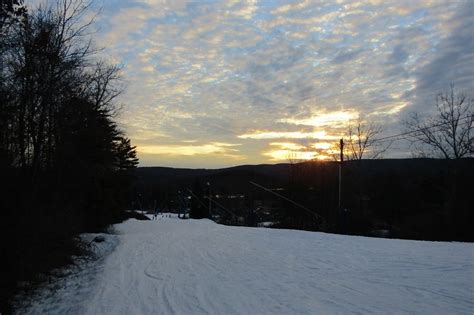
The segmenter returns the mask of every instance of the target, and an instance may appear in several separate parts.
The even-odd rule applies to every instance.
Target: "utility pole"
[[[209,217],[212,221],[212,214],[211,209],[212,205],[211,196],[211,186],[210,182],[207,182],[208,190],[208,196],[209,202],[208,206],[209,212]]]
[[[340,140],[340,154],[339,173],[339,180],[338,199],[338,206],[339,210],[341,210],[342,202],[342,166],[344,158],[343,154],[344,142],[342,137]]]

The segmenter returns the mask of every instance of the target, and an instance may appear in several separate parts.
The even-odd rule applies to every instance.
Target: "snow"
[[[474,244],[464,243],[427,242],[354,237],[311,232],[222,226],[207,220],[180,220],[174,215],[163,215],[153,221],[139,221],[131,219],[114,227],[119,235],[107,235],[104,246],[109,254],[56,285],[62,287],[54,292],[44,293],[22,309],[20,313],[35,314],[171,314],[302,314],[369,313],[470,314],[474,313]]]
[[[91,253],[91,257],[83,258],[77,257],[75,265],[65,269],[57,270],[53,271],[54,280],[38,291],[32,296],[18,296],[15,305],[17,309],[15,313],[22,314],[80,314],[84,312],[85,306],[84,301],[90,298],[93,293],[96,282],[97,275],[103,272],[105,265],[105,260],[114,250],[119,242],[118,236],[112,234],[94,233],[82,234],[81,237]],[[105,240],[101,242],[93,241],[97,237],[101,237]]]
[[[276,222],[268,221],[264,221],[266,222],[262,222],[258,223],[258,226],[261,227],[271,227],[276,224],[274,223]]]

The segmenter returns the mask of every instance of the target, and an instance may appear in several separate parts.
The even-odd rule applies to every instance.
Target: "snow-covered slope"
[[[36,302],[25,312],[38,313],[124,314],[289,314],[380,313],[407,313],[436,314],[459,313],[472,314],[474,310],[474,244],[411,241],[353,237],[310,232],[222,226],[207,220],[183,220],[161,217],[156,221],[142,221],[130,220],[117,226],[119,243],[111,254],[90,271],[95,277],[68,279],[77,284]]]

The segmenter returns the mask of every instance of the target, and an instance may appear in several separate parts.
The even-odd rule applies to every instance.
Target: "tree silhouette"
[[[116,167],[120,170],[127,170],[135,168],[138,164],[138,159],[136,155],[135,146],[131,146],[130,139],[120,135],[116,141],[115,149],[116,153]]]
[[[135,148],[113,120],[118,108],[115,101],[122,91],[119,67],[95,58],[87,28],[91,22],[80,23],[88,12],[89,4],[80,0],[60,0],[55,7],[46,7],[28,12],[21,5],[23,1],[0,1],[0,136],[0,171],[3,181],[9,185],[3,188],[0,200],[0,250],[6,267],[0,270],[0,309],[9,310],[3,304],[14,291],[18,280],[31,280],[39,271],[44,272],[68,261],[68,255],[77,254],[79,249],[74,245],[74,236],[80,232],[103,229],[108,225],[124,218],[134,170],[138,163]],[[37,262],[32,266],[31,261]]]
[[[390,142],[381,143],[377,141],[377,137],[383,132],[382,127],[372,122],[363,121],[359,117],[355,123],[350,123],[347,132],[347,137],[345,141],[345,155],[347,160],[362,160],[363,158],[374,159],[380,158],[389,148],[391,144]]]
[[[415,113],[404,123],[411,132],[411,141],[414,143],[420,143],[426,147],[432,149],[434,153],[447,159],[458,159],[473,156],[474,152],[473,127],[474,119],[474,101],[464,93],[458,92],[452,84],[446,93],[439,93],[436,98],[436,112],[435,116],[424,118]]]

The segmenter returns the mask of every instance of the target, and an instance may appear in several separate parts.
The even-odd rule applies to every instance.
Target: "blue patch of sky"
[[[104,14],[109,15],[113,15],[121,11],[138,7],[145,8],[149,7],[145,4],[140,2],[133,1],[119,0],[103,0],[101,1],[95,1],[97,2],[92,1],[92,3],[97,9],[102,8],[103,15]]]
[[[270,11],[288,3],[288,1],[278,0],[269,0],[267,1],[263,1],[258,4],[258,5],[261,9],[261,11],[270,12]]]
[[[184,22],[185,23],[189,22],[189,17],[187,16],[181,16],[176,13],[176,12],[168,12],[164,17],[158,20],[161,24],[175,24]]]
[[[418,10],[411,14],[412,15],[397,16],[397,23],[398,25],[402,25],[405,28],[413,26],[416,22],[424,16],[427,14],[423,12],[425,11],[423,10]]]
[[[184,18],[190,18],[195,17],[208,12],[211,11],[217,2],[212,0],[205,1],[203,0],[204,1],[192,2],[188,3],[186,6],[186,17]]]

